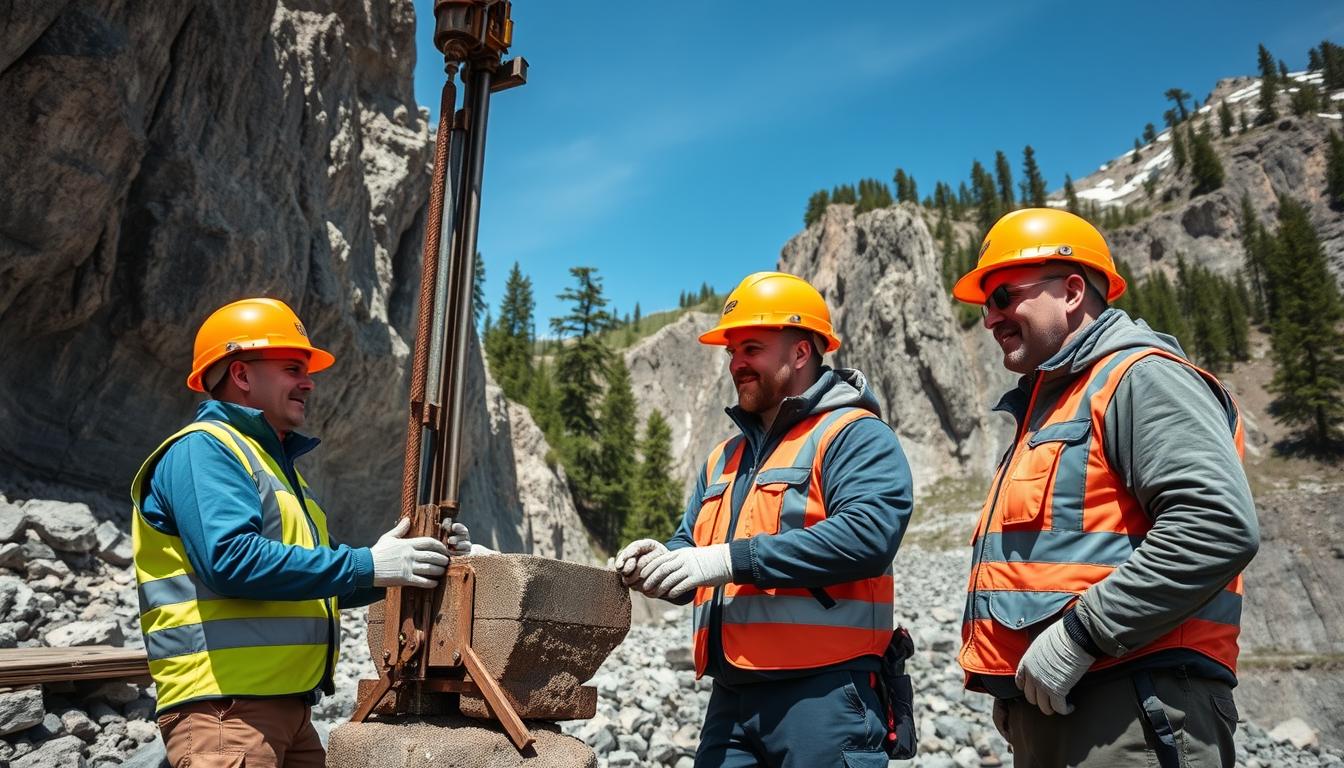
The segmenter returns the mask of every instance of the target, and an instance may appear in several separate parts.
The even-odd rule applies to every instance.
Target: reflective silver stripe
[[[892,603],[875,603],[857,600],[837,600],[832,608],[826,609],[813,597],[769,595],[737,595],[723,600],[723,620],[725,624],[798,624],[871,629],[889,627],[892,617]]]
[[[1239,626],[1241,617],[1243,600],[1242,596],[1234,592],[1224,589],[1219,592],[1215,597],[1197,611],[1192,618],[1218,623]]]
[[[722,476],[728,461],[736,454],[743,443],[743,436],[739,434],[729,439],[725,444],[724,449],[707,477],[707,485],[713,485],[716,480]]]
[[[146,582],[139,585],[137,589],[141,615],[151,610],[165,606],[191,601],[202,601],[227,599],[211,590],[193,572]]]
[[[212,621],[159,630],[145,635],[146,652],[149,660],[154,661],[189,654],[229,648],[295,645],[328,645],[329,621],[326,617],[317,618],[299,617],[253,617]]]
[[[982,562],[1074,563],[1117,567],[1129,559],[1145,537],[1112,532],[1043,531],[1019,531],[991,532],[983,536],[984,547],[975,547],[973,565]]]
[[[842,407],[829,412],[816,423],[796,455],[790,466],[799,469],[807,469],[809,474],[805,482],[800,485],[791,487],[785,492],[780,518],[780,532],[802,528],[805,520],[806,509],[810,486],[810,472],[817,459],[817,452],[822,435],[835,422],[850,412],[858,409],[851,407]]]
[[[693,608],[693,630],[707,629],[709,624],[710,616],[712,609],[712,601],[708,601]]]

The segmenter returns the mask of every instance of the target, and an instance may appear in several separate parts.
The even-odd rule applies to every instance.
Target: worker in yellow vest
[[[617,555],[616,564],[627,584],[647,595],[684,603],[693,600],[693,644],[696,675],[715,679],[695,761],[696,766],[800,766],[885,765],[889,719],[875,689],[879,663],[893,636],[893,561],[912,509],[911,473],[895,434],[881,419],[878,399],[860,371],[823,366],[822,355],[840,348],[824,299],[810,284],[793,275],[765,271],[747,276],[726,300],[718,325],[700,336],[701,343],[725,347],[739,403],[726,411],[740,431],[711,451],[698,476],[680,527],[666,544],[648,538],[632,542]]]
[[[134,555],[143,639],[157,692],[158,721],[171,765],[212,766],[260,765],[321,767],[326,755],[311,721],[311,705],[333,690],[332,677],[340,644],[338,606],[361,606],[382,597],[381,586],[434,587],[448,564],[450,549],[434,537],[405,538],[409,522],[404,519],[369,549],[331,544],[324,510],[293,462],[320,442],[299,433],[314,384],[311,375],[334,364],[333,355],[312,345],[300,320],[285,303],[266,297],[232,302],[209,315],[197,333],[188,388],[210,395],[197,409],[195,420],[163,442],[145,461],[132,482]],[[447,539],[454,555],[471,551],[467,528],[456,523]]]
[[[1216,377],[1189,362],[1176,340],[1108,305],[1126,290],[1102,235],[1086,221],[1066,211],[1036,207],[1006,214],[984,236],[978,265],[954,285],[956,299],[981,306],[985,325],[1002,351],[1004,366],[1022,378],[995,406],[1016,418],[1016,436],[998,467],[975,533],[960,656],[968,688],[994,695],[994,722],[1011,746],[1017,766],[1143,766],[1232,765],[1237,715],[1234,700],[1243,572],[1258,548],[1258,520],[1240,457],[1243,435],[1237,404]]]

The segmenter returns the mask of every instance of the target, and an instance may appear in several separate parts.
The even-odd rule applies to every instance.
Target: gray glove
[[[697,587],[722,585],[730,582],[732,570],[729,545],[725,543],[701,547],[688,547],[667,551],[655,557],[642,567],[639,574],[644,583],[642,591],[649,596],[675,598]]]
[[[447,548],[437,539],[430,537],[403,538],[410,527],[410,518],[401,518],[393,529],[382,535],[371,548],[374,565],[374,586],[405,586],[431,588],[436,586],[438,577],[442,576],[449,561]]]
[[[1095,660],[1067,634],[1063,621],[1059,620],[1053,623],[1032,642],[1016,670],[1015,681],[1018,687],[1024,691],[1027,701],[1035,705],[1046,715],[1071,713],[1074,707],[1065,700],[1068,694]]]
[[[643,579],[640,574],[644,566],[656,557],[668,551],[664,544],[652,539],[639,539],[629,544],[618,553],[614,561],[615,568],[621,575],[624,584],[630,588],[643,591]]]
[[[468,527],[462,523],[448,520],[444,520],[440,526],[448,537],[449,554],[456,556],[472,554],[474,545],[470,540]]]

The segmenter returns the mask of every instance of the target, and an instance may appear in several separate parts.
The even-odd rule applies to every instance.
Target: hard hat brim
[[[334,364],[335,356],[321,348],[293,345],[261,347],[270,350],[281,350],[290,349],[308,352],[308,373],[312,374],[325,370]],[[232,353],[226,352],[206,360],[187,377],[186,384],[190,390],[204,393],[203,376],[209,368]]]
[[[1126,290],[1126,283],[1120,275],[1093,264],[1081,260],[1062,258],[1055,253],[1041,256],[1016,258],[978,267],[960,278],[953,286],[952,294],[957,300],[974,305],[984,305],[989,299],[983,288],[983,281],[992,272],[1015,267],[1030,266],[1051,262],[1058,262],[1075,265],[1089,267],[1106,275],[1108,282],[1107,302],[1113,301],[1121,296]]]
[[[746,321],[718,325],[714,328],[699,335],[698,339],[702,344],[714,346],[724,346],[728,345],[727,332],[733,330],[741,328],[758,328],[777,329],[792,328],[819,335],[826,339],[827,346],[823,353],[833,352],[840,348],[841,344],[840,340],[833,334],[796,324],[761,323],[761,322]]]

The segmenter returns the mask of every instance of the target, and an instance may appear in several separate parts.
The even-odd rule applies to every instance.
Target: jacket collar
[[[196,414],[196,421],[223,421],[259,443],[278,462],[291,462],[312,450],[320,443],[319,439],[291,431],[282,442],[266,420],[261,410],[229,402],[209,399],[199,404]]]

